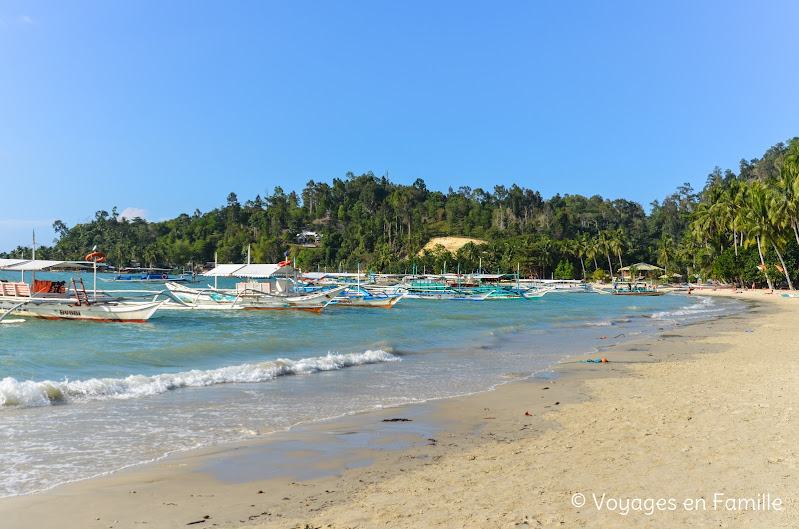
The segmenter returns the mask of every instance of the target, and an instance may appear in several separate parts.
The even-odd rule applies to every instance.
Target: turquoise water
[[[672,295],[634,298],[594,294],[549,294],[538,300],[502,300],[473,303],[417,300],[404,300],[391,310],[331,306],[320,314],[286,311],[160,311],[146,324],[131,324],[30,320],[22,324],[0,325],[0,459],[5,467],[0,496],[23,494],[161,458],[171,452],[262,435],[297,424],[375,408],[482,391],[503,382],[541,372],[570,355],[596,352],[598,348],[670,325],[711,318],[741,310],[740,303],[729,300]],[[97,283],[104,288],[122,288],[112,283]],[[44,279],[64,278],[52,273]]]

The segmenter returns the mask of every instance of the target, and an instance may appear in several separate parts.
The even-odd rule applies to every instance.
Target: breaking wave
[[[0,408],[11,407],[35,407],[97,400],[120,399],[133,399],[157,395],[185,387],[201,387],[231,383],[255,383],[268,381],[282,376],[308,374],[324,371],[332,371],[360,365],[402,361],[399,357],[382,350],[369,350],[362,353],[351,353],[345,354],[329,353],[325,356],[308,358],[298,360],[282,359],[257,363],[223,367],[211,370],[199,370],[153,375],[133,375],[123,378],[108,378],[71,381],[19,381],[10,377],[0,380]]]

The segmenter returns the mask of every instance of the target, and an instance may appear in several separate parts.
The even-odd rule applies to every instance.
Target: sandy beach
[[[759,291],[741,293],[704,291],[693,294],[734,296],[752,303],[746,313],[688,326],[664,328],[659,334],[602,350],[607,364],[581,363],[579,358],[556,366],[550,376],[509,383],[486,393],[373,412],[306,425],[251,441],[182,453],[151,464],[35,494],[0,500],[2,527],[114,528],[119,527],[238,527],[267,528],[476,527],[797,527],[797,407],[798,403],[799,300]]]

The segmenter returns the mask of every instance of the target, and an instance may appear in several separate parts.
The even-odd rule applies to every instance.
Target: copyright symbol
[[[572,503],[574,507],[580,508],[584,506],[586,502],[585,496],[581,493],[576,493],[572,495],[571,499],[571,503]]]

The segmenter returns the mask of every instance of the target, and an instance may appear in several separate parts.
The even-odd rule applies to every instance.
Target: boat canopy
[[[202,273],[203,276],[214,277],[229,277],[234,276],[236,271],[242,268],[247,265],[241,264],[221,264],[208,271]]]
[[[503,277],[515,277],[515,273],[513,274],[468,274],[465,276],[471,279],[484,280],[495,280],[499,279]]]
[[[22,263],[29,262],[29,260],[21,259],[0,259],[0,270],[4,270],[11,266],[17,265]]]
[[[649,271],[664,270],[664,268],[655,266],[647,263],[640,262],[626,267],[619,268],[619,271],[628,271],[634,267],[639,271]]]
[[[302,274],[302,279],[313,280],[319,280],[327,278],[349,278],[364,277],[370,275],[365,271],[360,273],[340,272],[307,272]]]
[[[94,262],[84,261],[67,261],[45,260],[11,259],[0,259],[0,270],[7,271],[47,271],[57,269],[73,269],[77,268],[84,269],[90,269],[94,266]],[[105,265],[98,264],[98,267],[104,267]]]
[[[239,277],[262,278],[269,277],[276,274],[288,274],[293,272],[293,267],[289,265],[271,264],[222,264],[209,271],[202,274],[203,276],[214,277]]]

